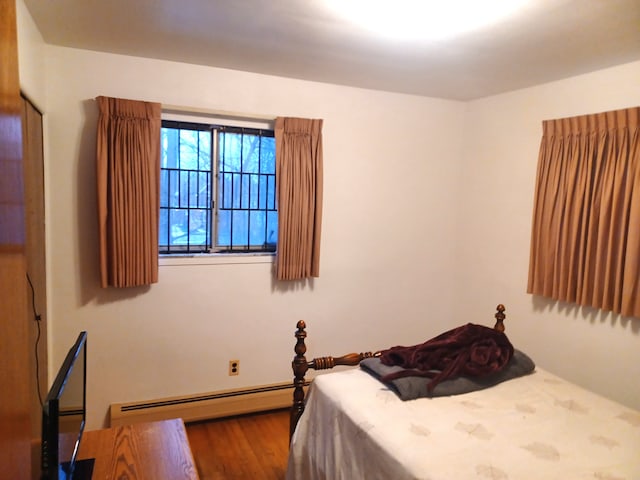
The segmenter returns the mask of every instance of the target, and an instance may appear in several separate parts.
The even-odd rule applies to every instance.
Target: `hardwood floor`
[[[191,448],[201,480],[231,480],[235,479],[268,480],[283,480],[285,476],[288,452],[289,420],[289,409],[187,424],[186,428]]]

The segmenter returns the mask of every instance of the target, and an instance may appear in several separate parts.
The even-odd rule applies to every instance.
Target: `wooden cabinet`
[[[180,418],[155,422],[139,423],[85,432],[82,439],[78,455],[79,459],[95,459],[91,480],[117,480],[125,478],[129,480],[197,480],[198,476],[183,422]]]

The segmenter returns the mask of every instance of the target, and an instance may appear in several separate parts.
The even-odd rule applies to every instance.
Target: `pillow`
[[[535,364],[525,353],[515,349],[512,358],[502,370],[481,377],[461,377],[445,380],[436,385],[431,395],[426,388],[430,378],[410,376],[398,378],[384,384],[395,391],[402,400],[409,400],[426,397],[433,397],[457,395],[487,388],[502,382],[534,372]],[[360,367],[379,380],[388,374],[403,370],[400,366],[387,366],[382,364],[379,358],[368,358],[360,361]]]

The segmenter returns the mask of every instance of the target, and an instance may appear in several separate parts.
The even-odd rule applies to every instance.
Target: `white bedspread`
[[[428,479],[433,480],[471,479],[512,480],[524,479],[547,480],[640,480],[640,413],[574,385],[538,368],[533,374],[503,383],[489,389],[457,396],[403,401],[367,373],[357,369],[317,376],[310,387],[306,408],[292,439],[287,476],[288,480]]]

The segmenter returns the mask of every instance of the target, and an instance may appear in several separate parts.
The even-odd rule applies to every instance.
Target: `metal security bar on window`
[[[277,240],[277,214],[275,202],[275,145],[273,131],[169,121],[163,121],[160,189],[161,193],[159,245],[161,254],[254,251],[275,251]]]
[[[208,125],[188,124],[163,121],[161,136],[160,208],[159,243],[161,253],[201,253],[211,250],[211,200],[212,196],[211,181],[212,166],[211,161],[212,134]]]
[[[237,251],[275,251],[277,240],[277,214],[275,200],[275,142],[271,131],[257,130],[229,127],[222,127],[218,134],[219,169],[218,174],[217,245],[223,249]]]

